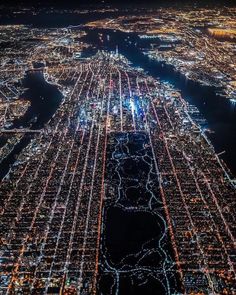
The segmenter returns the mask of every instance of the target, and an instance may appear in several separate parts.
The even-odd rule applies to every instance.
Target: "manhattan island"
[[[124,290],[132,287],[132,281],[141,286],[149,285],[164,294],[234,294],[235,290],[235,208],[233,204],[235,185],[203,131],[190,116],[189,107],[178,92],[170,86],[145,74],[141,69],[133,68],[125,58],[117,53],[100,52],[88,59],[81,59],[68,66],[48,68],[48,75],[66,88],[66,94],[58,109],[47,124],[35,133],[30,143],[20,154],[15,165],[1,183],[0,191],[1,199],[1,267],[1,294],[127,294]],[[31,69],[27,75],[42,75],[45,69]]]

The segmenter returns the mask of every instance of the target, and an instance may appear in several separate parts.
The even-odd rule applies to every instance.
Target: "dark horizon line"
[[[8,0],[7,3],[0,5],[2,7],[8,8],[9,7],[15,6],[15,8],[30,7],[34,7],[39,8],[37,7],[45,8],[49,7],[62,8],[75,8],[97,7],[106,8],[110,6],[121,8],[128,8],[133,7],[134,4],[139,6],[139,8],[153,8],[161,6],[180,6],[189,5],[194,7],[209,6],[227,6],[231,5],[236,6],[236,1],[232,0],[194,0],[196,1],[190,0],[139,0],[105,0],[101,1],[95,0],[82,0],[78,1],[74,0],[67,0],[66,2],[61,0],[39,0],[32,3],[26,0],[16,1],[18,0]]]

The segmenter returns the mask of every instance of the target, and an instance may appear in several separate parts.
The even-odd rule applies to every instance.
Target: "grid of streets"
[[[69,81],[73,86],[57,111],[45,128],[35,135],[33,140],[21,153],[16,164],[2,182],[0,190],[1,202],[0,294],[45,294],[49,293],[68,294],[97,294],[97,279],[100,261],[99,254],[103,204],[105,192],[105,176],[108,138],[109,133],[134,133],[143,132],[148,138],[158,180],[156,184],[160,192],[163,209],[174,254],[174,263],[181,279],[183,294],[235,294],[235,209],[233,201],[235,194],[234,184],[222,165],[208,140],[188,114],[187,105],[178,92],[174,91],[170,86],[148,76],[141,71],[130,67],[126,59],[121,56],[104,52],[100,52],[89,60],[79,61],[72,67],[52,67],[48,73],[59,81]],[[156,272],[154,267],[150,271]]]

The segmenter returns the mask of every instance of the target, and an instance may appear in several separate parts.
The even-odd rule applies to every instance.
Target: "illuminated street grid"
[[[75,61],[71,67],[55,67],[48,71],[58,83],[68,82],[66,98],[50,122],[40,134],[36,134],[34,140],[19,156],[17,164],[2,182],[0,191],[1,199],[1,251],[0,266],[2,294],[19,294],[23,292],[35,294],[55,293],[68,294],[95,294],[99,264],[99,250],[104,192],[104,175],[106,167],[106,151],[108,134],[112,132],[143,132],[148,136],[156,174],[159,180],[156,184],[159,188],[166,221],[175,257],[176,266],[183,285],[183,294],[235,294],[235,208],[234,204],[235,190],[234,185],[205,136],[192,120],[187,112],[187,107],[181,96],[168,85],[159,82],[128,66],[127,62],[123,57],[100,52],[88,61]]]

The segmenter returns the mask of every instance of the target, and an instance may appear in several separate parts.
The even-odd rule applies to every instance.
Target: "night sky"
[[[18,7],[27,6],[50,6],[66,8],[86,6],[127,6],[131,6],[135,4],[139,5],[143,7],[151,6],[155,7],[161,5],[161,6],[170,5],[176,5],[180,6],[184,4],[198,5],[202,6],[203,5],[231,5],[236,6],[236,0],[194,0],[196,1],[190,0],[133,0],[101,0],[66,0],[68,1],[62,0],[45,0],[31,1],[23,0],[19,1],[15,0],[9,0],[7,1],[0,1],[1,6],[20,6]]]

